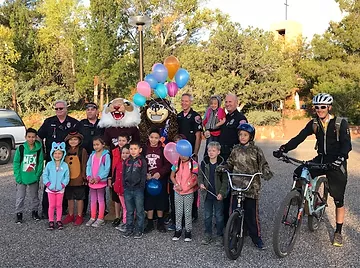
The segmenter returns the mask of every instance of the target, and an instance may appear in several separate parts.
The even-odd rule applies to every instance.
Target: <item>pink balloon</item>
[[[168,83],[167,83],[168,95],[171,97],[175,97],[178,91],[178,87],[176,83],[174,82],[170,82]]]
[[[148,82],[144,81],[140,81],[137,85],[137,92],[141,95],[145,97],[150,97],[151,95],[151,88]]]
[[[172,164],[175,165],[177,162],[180,156],[177,152],[176,149],[176,143],[172,142],[169,142],[164,148],[164,155],[167,160]]]
[[[155,63],[152,67],[152,72],[153,72],[155,67],[157,67],[155,66],[162,63]]]

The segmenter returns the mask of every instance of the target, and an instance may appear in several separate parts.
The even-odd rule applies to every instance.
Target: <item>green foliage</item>
[[[281,119],[281,114],[280,112],[270,111],[265,111],[255,110],[247,113],[246,116],[249,122],[254,125],[257,126],[271,125],[275,125],[278,124]]]

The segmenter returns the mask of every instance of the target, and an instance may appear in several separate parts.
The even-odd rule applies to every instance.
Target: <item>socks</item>
[[[341,223],[336,223],[336,228],[335,233],[337,233],[341,234],[343,224]]]

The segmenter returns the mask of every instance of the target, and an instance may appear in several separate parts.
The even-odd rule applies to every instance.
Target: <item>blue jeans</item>
[[[214,210],[216,221],[216,225],[217,233],[218,237],[223,235],[224,222],[223,213],[223,201],[219,201],[215,199],[206,198],[204,204],[204,217],[205,229],[205,233],[209,235],[212,235],[212,224],[213,212]]]
[[[128,189],[124,189],[124,194],[125,204],[127,212],[126,217],[126,229],[132,231],[134,230],[134,214],[136,209],[136,221],[135,232],[143,232],[144,228],[144,217],[145,219],[144,210],[144,189],[133,189],[135,190]]]

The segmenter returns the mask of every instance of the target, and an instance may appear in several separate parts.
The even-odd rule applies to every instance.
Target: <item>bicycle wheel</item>
[[[224,246],[225,252],[228,258],[232,260],[236,260],[240,255],[243,247],[244,241],[243,227],[244,219],[244,214],[236,210],[231,215],[227,223],[224,234]]]
[[[327,179],[324,177],[320,177],[317,182],[315,188],[315,190],[313,207],[314,211],[317,207],[327,203],[328,194],[328,190]],[[313,232],[314,231],[318,229],[320,221],[321,221],[325,212],[326,205],[324,208],[319,211],[316,216],[310,215],[308,217],[308,226],[309,230]]]
[[[274,224],[273,237],[273,248],[276,255],[282,258],[288,255],[292,251],[300,230],[302,217],[303,215],[303,210],[300,210],[302,206],[301,197],[300,193],[296,190],[292,190],[292,191],[288,193],[282,202],[277,212]]]

